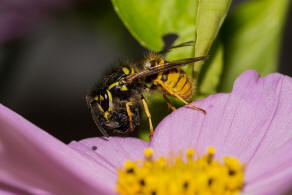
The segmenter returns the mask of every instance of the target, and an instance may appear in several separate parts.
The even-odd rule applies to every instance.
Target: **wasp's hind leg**
[[[164,98],[169,108],[171,108],[174,112],[176,109],[176,107],[172,105],[171,101],[168,99],[166,95],[163,95]]]
[[[130,108],[131,105],[132,107],[132,102],[128,102],[127,101],[126,106],[127,113],[129,117],[129,121],[130,131],[134,131],[133,125],[132,112]]]
[[[146,115],[148,119],[149,123],[150,134],[150,138],[152,137],[154,132],[151,118],[151,114],[150,114],[148,106],[146,101],[144,97],[142,97],[141,101],[142,101]]]
[[[185,104],[187,106],[196,110],[203,112],[205,115],[206,113],[207,112],[203,109],[195,106],[189,103],[181,97],[175,93],[168,89],[168,88],[162,81],[158,80],[156,82],[165,90],[171,95],[175,97]]]

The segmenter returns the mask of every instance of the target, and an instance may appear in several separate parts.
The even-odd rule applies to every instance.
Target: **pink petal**
[[[114,181],[115,175],[109,170],[92,161],[85,158],[77,152],[40,129],[12,111],[0,104],[0,125],[1,129],[0,134],[0,192],[15,194],[26,194],[16,192],[26,192],[29,194],[91,194],[114,193],[111,187]]]
[[[76,150],[81,152],[82,154],[86,156],[90,155],[92,158],[100,160],[101,159],[106,164],[111,167],[114,171],[122,166],[126,160],[140,160],[144,158],[144,148],[148,147],[149,143],[136,138],[127,138],[111,137],[106,139],[104,138],[90,138],[82,140],[78,142],[74,141],[69,144],[70,147]]]
[[[247,163],[246,176],[246,181],[253,181],[265,174],[272,176],[273,169],[276,169],[279,162],[283,164],[282,169],[287,171],[291,168],[286,164],[291,164],[292,148],[283,147],[292,141],[292,106],[291,102],[292,96],[292,79],[288,77],[275,73],[265,77],[259,78],[255,71],[247,71],[240,76],[235,82],[232,93],[214,95],[194,103],[197,106],[205,109],[207,112],[206,116],[200,112],[184,107],[174,112],[163,120],[156,129],[151,145],[159,155],[164,155],[172,151],[176,151],[192,147],[201,153],[205,151],[208,146],[214,146],[216,149],[216,155],[219,159],[224,155],[236,156],[242,162]],[[265,160],[277,156],[278,161]],[[260,166],[263,161],[266,163],[266,168]],[[249,167],[258,167],[253,169],[249,173]],[[287,154],[289,158],[283,158]]]
[[[277,150],[269,155],[259,156],[256,162],[247,165],[246,170],[246,179],[247,177],[246,184],[245,193],[250,194],[282,194],[286,192],[290,189],[292,189],[291,183],[292,179],[292,143],[291,141],[284,144],[277,148]]]
[[[95,161],[99,164],[112,171],[115,176],[112,182],[110,188],[115,189],[117,179],[116,174],[118,168],[122,167],[122,166],[126,160],[139,160],[143,159],[144,155],[144,148],[148,147],[149,143],[136,138],[127,138],[111,137],[109,138],[90,138],[82,140],[78,142],[74,141],[69,144],[69,146],[79,152],[84,156]]]
[[[194,148],[201,153],[205,151],[210,144],[216,137],[216,132],[211,131],[211,132],[204,131],[202,128],[207,129],[214,129],[213,124],[220,123],[221,119],[218,117],[217,110],[223,110],[226,100],[227,95],[221,94],[214,96],[210,96],[201,101],[197,101],[193,104],[207,110],[207,114],[205,115],[199,111],[195,111],[191,108],[185,107],[179,109],[169,115],[158,125],[156,129],[152,140],[151,141],[150,146],[154,148],[155,152],[158,156],[162,155],[166,155],[170,152],[177,152],[184,151],[190,147]],[[202,142],[207,141],[202,148],[198,148],[197,144],[199,140]],[[207,136],[210,138],[206,140],[200,140],[200,136]],[[217,102],[216,107],[214,104],[215,100]],[[204,132],[207,135],[200,135]]]

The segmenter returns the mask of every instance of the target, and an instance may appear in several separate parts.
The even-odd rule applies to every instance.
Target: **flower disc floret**
[[[123,167],[118,170],[118,182],[116,188],[117,192],[121,194],[133,195],[140,194],[153,194],[157,195],[166,194],[202,194],[207,195],[211,194],[222,195],[229,195],[241,193],[244,181],[244,165],[239,162],[236,158],[230,157],[224,157],[222,162],[214,160],[215,150],[213,147],[209,147],[206,154],[200,157],[193,158],[195,153],[193,149],[187,149],[185,156],[174,156],[172,155],[167,158],[161,156],[155,160],[153,158],[154,151],[149,148],[146,149],[144,155],[144,160],[138,161],[126,161]]]

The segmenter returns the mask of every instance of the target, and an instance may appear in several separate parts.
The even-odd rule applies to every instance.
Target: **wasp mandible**
[[[117,68],[108,75],[105,76],[104,80],[97,85],[86,97],[86,101],[94,121],[102,135],[107,137],[111,134],[127,134],[136,130],[140,126],[141,111],[144,110],[149,122],[150,135],[152,138],[153,132],[153,127],[150,112],[146,100],[142,94],[143,90],[153,91],[154,90],[158,90],[163,96],[166,102],[171,109],[175,111],[175,107],[171,103],[167,96],[171,96],[176,98],[189,107],[196,110],[206,113],[204,109],[195,106],[187,102],[192,98],[193,87],[192,82],[184,71],[179,67],[206,59],[206,56],[193,58],[188,58],[172,61],[165,60],[165,56],[171,49],[188,46],[194,42],[190,41],[169,48],[158,52],[150,52],[140,62],[123,64]]]

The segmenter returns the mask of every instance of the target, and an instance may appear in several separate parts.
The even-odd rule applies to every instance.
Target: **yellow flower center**
[[[118,180],[116,188],[117,192],[124,195],[134,195],[139,194],[160,195],[185,194],[208,195],[226,195],[239,194],[242,190],[244,179],[244,165],[240,163],[236,158],[230,157],[224,157],[222,163],[213,159],[216,150],[212,147],[209,147],[207,153],[200,157],[194,158],[194,149],[188,149],[185,155],[175,156],[177,157],[169,156],[169,158],[161,157],[155,160],[152,158],[154,152],[151,148],[145,149],[144,160],[140,161],[126,161],[123,167],[118,170]]]

